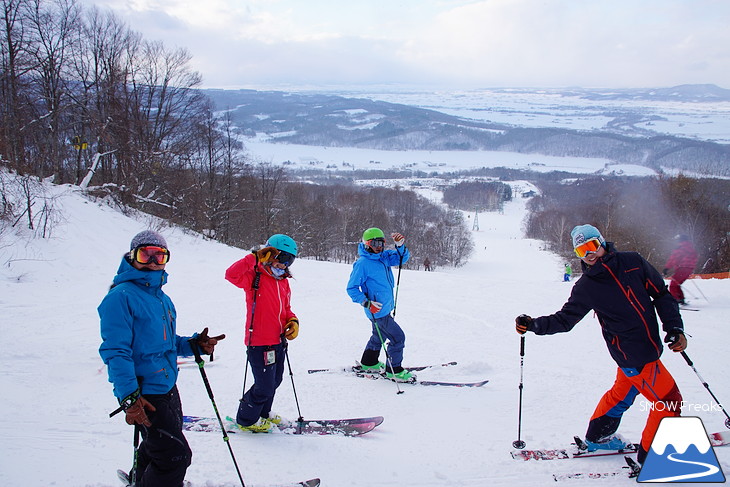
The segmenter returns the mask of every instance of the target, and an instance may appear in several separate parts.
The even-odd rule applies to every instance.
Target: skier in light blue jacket
[[[132,240],[129,251],[123,258],[110,290],[98,308],[102,341],[99,352],[108,369],[109,381],[114,385],[114,393],[125,413],[125,422],[141,429],[143,441],[139,446],[137,462],[129,476],[135,480],[138,487],[182,486],[186,470],[190,463],[192,454],[182,431],[182,407],[176,385],[178,355],[192,355],[191,341],[195,342],[202,353],[211,354],[217,342],[226,336],[209,337],[206,330],[191,337],[181,337],[176,334],[176,312],[172,300],[161,290],[168,277],[165,267],[170,256],[166,241],[159,233],[148,230],[139,233]]]
[[[388,378],[401,382],[415,382],[415,375],[402,367],[403,353],[405,345],[405,334],[391,314],[394,310],[395,300],[393,293],[395,282],[391,266],[400,266],[408,261],[411,252],[404,246],[405,238],[399,233],[392,234],[396,249],[385,249],[385,236],[380,228],[369,228],[363,233],[362,241],[358,246],[359,259],[354,263],[347,287],[347,292],[351,299],[365,308],[365,313],[372,325],[372,333],[364,351],[359,368],[364,373],[384,373]],[[387,365],[379,361],[380,348],[385,348],[385,340],[389,342],[387,349]]]

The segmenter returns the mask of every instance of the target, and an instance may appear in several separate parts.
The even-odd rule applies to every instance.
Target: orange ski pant
[[[681,410],[682,397],[674,379],[659,359],[645,365],[641,370],[629,368],[619,368],[613,386],[603,396],[599,402],[591,418],[591,423],[607,420],[611,423],[615,423],[615,431],[622,415],[631,405],[638,394],[642,395],[648,402],[649,415],[641,439],[641,445],[644,451],[648,451],[661,420],[665,417],[680,416]]]

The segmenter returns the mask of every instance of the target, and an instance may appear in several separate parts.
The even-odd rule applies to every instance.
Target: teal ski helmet
[[[270,236],[265,245],[266,246],[270,246],[275,248],[281,251],[287,252],[296,257],[298,249],[296,242],[290,237],[286,235],[282,234],[277,234]]]

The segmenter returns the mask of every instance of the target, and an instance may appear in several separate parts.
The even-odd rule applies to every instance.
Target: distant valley
[[[496,89],[459,93],[341,91],[336,93],[239,90],[203,90],[213,101],[218,111],[228,110],[232,122],[240,136],[252,140],[325,147],[348,147],[394,151],[497,151],[565,157],[602,158],[618,164],[642,165],[661,173],[663,169],[708,175],[730,177],[730,117],[730,91],[711,85],[688,85],[672,88],[644,90],[538,90]]]

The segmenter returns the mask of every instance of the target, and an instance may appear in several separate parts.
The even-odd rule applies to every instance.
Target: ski
[[[553,478],[556,482],[560,481],[571,480],[594,479],[601,479],[614,477],[619,476],[626,476],[628,467],[623,467],[624,470],[620,471],[610,472],[582,472],[562,474],[553,474]]]
[[[629,456],[625,456],[624,458],[627,464],[620,471],[608,472],[584,472],[560,474],[553,474],[553,479],[556,481],[574,480],[591,479],[602,479],[620,476],[631,478],[637,478],[641,470],[641,466]]]
[[[562,459],[585,458],[635,453],[638,450],[639,444],[630,444],[626,449],[620,450],[598,450],[590,452],[577,447],[570,449],[551,449],[529,450],[517,450],[510,452],[513,458],[519,460],[549,460]],[[730,444],[730,430],[710,434],[709,438],[713,447],[725,446]]]
[[[446,362],[446,363],[412,367],[405,368],[409,371],[420,371],[425,370],[431,368],[441,367],[445,367],[457,365],[456,361]],[[334,368],[312,369],[308,370],[309,375],[310,374],[326,372],[351,372],[355,371],[353,367],[343,367],[339,368]]]
[[[473,382],[456,382],[430,381],[420,380],[416,379],[416,380],[405,382],[398,381],[399,384],[413,385],[430,386],[460,387],[481,387],[487,384],[490,380],[484,380]],[[371,374],[355,373],[354,375],[358,377],[372,379],[374,380],[379,379],[392,380],[381,374]]]
[[[380,416],[375,417],[325,420],[306,420],[279,424],[271,433],[299,435],[327,435],[358,436],[371,431],[382,423],[384,418]],[[220,426],[216,418],[210,418],[191,416],[183,416],[183,429],[188,431],[211,432],[220,432]],[[240,434],[256,434],[251,432],[240,429],[233,418],[227,416],[223,422],[227,433]]]
[[[319,478],[314,478],[309,480],[288,484],[273,484],[265,486],[259,484],[250,486],[253,487],[295,487],[299,486],[306,487],[319,487],[321,482]],[[125,487],[131,487],[129,477],[127,473],[120,469],[116,471],[119,479],[123,483]],[[188,481],[184,481],[184,487],[191,487],[192,484]],[[209,481],[206,485],[210,485]]]

